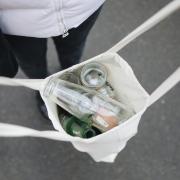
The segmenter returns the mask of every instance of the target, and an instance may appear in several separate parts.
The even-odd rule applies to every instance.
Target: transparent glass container
[[[109,130],[128,119],[128,118],[134,114],[132,109],[128,107],[127,107],[123,104],[110,98],[107,98],[97,93],[97,91],[92,90],[79,85],[55,78],[53,78],[48,82],[45,88],[44,92],[44,96],[50,99],[54,102],[79,119],[81,119],[86,115],[92,115],[92,122],[93,126],[97,127],[102,132]]]

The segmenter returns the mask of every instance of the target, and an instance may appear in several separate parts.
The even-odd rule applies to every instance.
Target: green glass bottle
[[[63,120],[62,121],[62,126],[67,133],[73,136],[76,136],[84,138],[90,138],[96,136],[96,134],[95,130],[91,128],[91,127],[88,123],[82,122],[87,120],[86,119],[82,120],[82,121],[73,116],[64,116]]]

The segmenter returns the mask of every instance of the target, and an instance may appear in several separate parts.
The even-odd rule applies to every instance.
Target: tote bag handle
[[[151,94],[150,99],[148,106],[150,106],[154,103],[164,95],[170,90],[177,84],[180,82],[180,67],[178,67],[176,71],[165,80],[155,91]]]
[[[41,84],[43,81],[43,79],[17,79],[4,77],[0,76],[0,85],[16,86],[22,86],[30,88],[36,90],[40,90],[41,86]]]
[[[6,123],[0,123],[0,137],[26,137],[24,136],[33,137],[39,137],[53,140],[66,141],[75,141],[75,139],[68,135],[64,133],[57,131],[53,130],[41,131],[30,128],[17,125],[10,124]],[[1,85],[18,86],[22,86],[30,88],[36,90],[40,90],[41,86],[41,84],[43,81],[43,79],[15,79],[4,77],[0,77],[0,83]]]
[[[0,137],[26,137],[24,136],[31,137],[36,137],[49,139],[53,140],[64,141],[75,141],[75,139],[68,135],[64,133],[62,133],[58,131],[53,130],[41,131],[30,128],[25,127],[17,125],[10,124],[6,123],[0,123]]]
[[[106,52],[109,52],[116,53],[119,51],[131,42],[144,33],[149,30],[167,17],[169,16],[177,10],[180,9],[180,0],[174,0],[168,4],[151,17],[125,37],[116,44]],[[178,67],[176,71],[166,80],[151,94],[150,99],[149,106],[153,104],[155,102],[166,93],[176,85],[180,80],[180,67]]]

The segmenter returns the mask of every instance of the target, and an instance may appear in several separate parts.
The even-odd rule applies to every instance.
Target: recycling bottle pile
[[[67,133],[73,136],[77,136],[83,138],[90,138],[100,134],[109,130],[117,126],[121,123],[128,119],[134,113],[132,109],[128,108],[121,102],[117,101],[115,91],[109,82],[107,82],[108,72],[106,68],[103,64],[94,62],[84,65],[83,67],[71,72],[67,72],[63,74],[59,77],[50,79],[46,87],[44,92],[44,96],[48,97],[58,105],[59,113],[59,118],[61,122],[62,126]]]

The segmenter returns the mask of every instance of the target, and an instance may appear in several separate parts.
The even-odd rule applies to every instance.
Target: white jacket
[[[61,35],[68,31],[68,29],[72,28],[77,27],[91,15],[103,4],[105,0],[0,0],[0,27],[4,33],[8,34],[24,36],[37,37],[44,37],[44,38]]]

